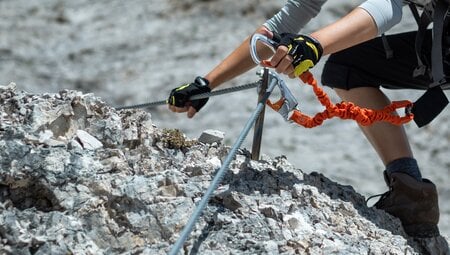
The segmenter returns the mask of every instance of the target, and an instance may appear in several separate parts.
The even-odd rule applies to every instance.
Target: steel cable
[[[245,90],[257,87],[261,84],[261,80],[259,80],[259,81],[242,85],[223,89],[206,93],[195,95],[190,98],[190,100],[195,100],[200,99],[221,95],[238,91]],[[167,100],[160,100],[162,101],[158,101],[140,104],[131,105],[127,106],[123,106],[115,107],[117,111],[118,110],[128,109],[149,108],[167,104]]]

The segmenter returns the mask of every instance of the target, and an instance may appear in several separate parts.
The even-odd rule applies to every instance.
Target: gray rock
[[[103,144],[93,136],[91,135],[87,132],[83,130],[77,130],[76,133],[76,140],[77,138],[84,149],[93,150],[103,147]]]
[[[221,131],[215,130],[208,129],[210,130],[207,130],[203,131],[198,140],[200,142],[207,144],[219,143],[219,144],[223,142],[225,134]]]
[[[166,254],[175,242],[210,183],[229,148],[220,143],[184,143],[178,148],[171,147],[160,139],[169,139],[168,134],[153,125],[149,114],[143,111],[127,110],[117,112],[92,95],[85,95],[75,91],[65,91],[55,94],[31,94],[16,91],[14,86],[0,87],[0,254]],[[251,161],[246,150],[240,150],[184,245],[184,252],[191,254],[420,254],[449,254],[448,240],[443,237],[419,240],[407,238],[399,221],[381,211],[367,207],[364,198],[351,187],[338,184],[317,173],[306,174],[292,165],[282,156],[273,159],[265,155],[261,161]],[[26,116],[19,113],[26,109]]]

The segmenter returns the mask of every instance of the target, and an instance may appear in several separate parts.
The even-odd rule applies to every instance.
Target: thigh
[[[389,45],[393,52],[393,57],[387,59],[381,36],[374,39],[331,55],[325,64],[322,76],[322,83],[327,86],[339,88],[347,90],[358,87],[374,87],[401,88],[426,89],[431,81],[429,76],[413,77],[413,73],[418,64],[415,49],[415,45],[416,31],[385,36]],[[429,50],[431,46],[431,33],[427,33],[424,44],[425,48],[424,54],[429,57]]]

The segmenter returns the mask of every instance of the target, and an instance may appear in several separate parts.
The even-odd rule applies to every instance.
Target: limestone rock
[[[103,144],[93,136],[91,135],[87,132],[83,130],[77,130],[76,133],[76,137],[84,149],[88,149],[92,150],[97,149],[103,147]]]
[[[2,86],[0,90],[0,254],[166,254],[174,243],[209,185],[223,158],[230,149],[221,142],[199,143],[188,141],[177,131],[162,130],[154,126],[148,113],[136,110],[116,111],[92,95],[67,90],[56,94],[31,94],[17,91],[15,86]],[[239,150],[229,169],[184,245],[184,252],[190,254],[422,254],[449,254],[448,240],[441,236],[433,239],[416,240],[407,238],[398,220],[378,210],[366,207],[364,198],[351,187],[338,184],[317,173],[306,174],[292,165],[282,156],[275,158],[265,157],[260,161],[251,161],[246,150]]]
[[[198,140],[203,143],[207,144],[218,143],[222,143],[224,139],[225,134],[221,131],[208,129],[208,130],[203,131]]]

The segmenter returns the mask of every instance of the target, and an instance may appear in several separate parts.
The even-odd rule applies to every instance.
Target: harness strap
[[[443,66],[443,51],[442,44],[444,29],[444,22],[446,14],[448,10],[448,4],[442,0],[436,2],[436,5],[434,9],[433,18],[433,42],[431,58],[432,60],[432,70],[433,82],[432,87],[444,84],[446,82],[445,77]]]
[[[422,52],[423,42],[425,37],[425,33],[428,27],[432,20],[429,11],[425,10],[423,11],[422,15],[419,15],[417,8],[412,2],[409,6],[417,23],[418,28],[417,34],[415,40],[415,48],[418,65],[416,69],[414,70],[413,77],[416,77],[425,75],[429,75],[430,78],[432,78],[430,71],[430,69],[426,67],[431,65],[423,62],[426,61],[426,58],[423,58]]]
[[[409,6],[418,24],[418,30],[415,43],[415,48],[418,61],[418,66],[414,72],[413,77],[427,74],[432,78],[432,82],[426,92],[415,102],[411,111],[415,116],[414,120],[419,127],[425,126],[433,120],[446,107],[449,102],[442,90],[449,84],[446,78],[444,70],[443,43],[444,25],[449,8],[449,4],[448,0],[433,1],[435,4],[434,8],[429,5],[425,6],[421,16],[419,16],[416,6],[410,2]],[[427,60],[422,57],[422,48],[426,30],[428,26],[433,21],[432,37],[431,63],[423,63]]]
[[[385,51],[386,59],[390,59],[393,58],[394,54],[394,53],[391,47],[390,46],[385,34],[383,33],[381,36],[382,41],[383,45]]]
[[[442,41],[443,43],[444,25],[445,19],[450,5],[443,0],[437,0],[432,12],[429,6],[425,6],[421,16],[419,14],[416,5],[412,3],[408,4],[418,25],[418,29],[415,44],[415,48],[418,61],[418,66],[414,73],[414,78],[420,75],[424,75],[428,72],[433,81],[430,85],[429,88],[442,85],[446,83],[446,79],[443,64],[443,48]],[[433,23],[433,27],[432,31],[433,35],[431,55],[431,64],[423,63],[424,59],[422,57],[422,48],[426,30],[432,21]],[[426,66],[429,66],[428,70]]]

